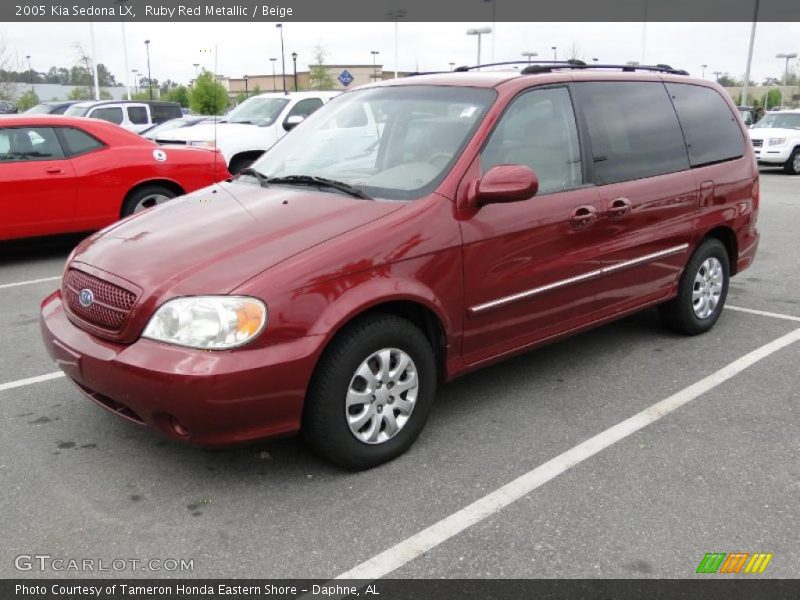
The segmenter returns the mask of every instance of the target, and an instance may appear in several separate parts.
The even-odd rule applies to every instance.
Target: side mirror
[[[494,203],[502,203],[526,200],[536,195],[539,185],[538,175],[530,168],[522,165],[498,165],[489,169],[477,184],[475,199],[477,206]]]
[[[283,124],[284,130],[289,131],[295,127],[303,121],[305,117],[298,115],[294,115],[287,117]]]

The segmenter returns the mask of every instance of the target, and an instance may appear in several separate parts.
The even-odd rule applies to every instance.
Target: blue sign
[[[348,70],[343,70],[339,75],[337,79],[340,83],[346,87],[350,85],[354,79]]]

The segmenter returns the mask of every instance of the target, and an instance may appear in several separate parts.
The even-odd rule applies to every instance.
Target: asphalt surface
[[[727,309],[711,333],[689,339],[664,332],[652,310],[467,376],[443,387],[425,430],[410,452],[392,463],[364,473],[345,473],[318,459],[294,439],[214,452],[180,445],[114,417],[83,398],[65,379],[57,379],[0,391],[0,577],[108,576],[93,572],[17,571],[13,562],[18,555],[45,554],[64,559],[192,559],[192,572],[125,570],[115,574],[133,577],[332,577],[349,570],[602,431],[694,383],[744,355],[800,327],[800,322]],[[706,552],[773,552],[765,577],[797,577],[800,556],[797,522],[800,511],[800,344],[794,342],[656,422],[623,439],[399,568],[392,577],[655,577],[690,578]],[[2,384],[55,371],[42,346],[37,323],[39,301],[58,285],[57,280],[3,288],[7,284],[59,275],[74,240],[0,246],[0,389]],[[759,224],[763,240],[755,265],[732,281],[729,305],[800,317],[800,179],[764,170]]]

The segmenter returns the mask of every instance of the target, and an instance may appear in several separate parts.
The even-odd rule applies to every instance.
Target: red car
[[[220,155],[213,150],[163,147],[112,124],[99,120],[47,115],[26,114],[12,117],[0,117],[0,240],[99,229],[119,219],[169,199],[220,181],[230,176]]]
[[[392,80],[343,94],[315,112],[235,180],[137,215],[83,242],[68,260],[61,288],[42,302],[42,334],[53,358],[89,398],[130,421],[150,426],[177,440],[213,446],[299,432],[325,457],[348,468],[367,468],[399,456],[419,435],[433,402],[437,383],[546,343],[657,304],[668,326],[688,335],[712,328],[725,302],[729,278],[751,265],[757,249],[758,169],[737,109],[720,86],[664,67],[593,68],[569,63],[527,67],[521,72],[457,72]]]

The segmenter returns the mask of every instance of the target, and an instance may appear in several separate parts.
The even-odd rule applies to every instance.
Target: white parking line
[[[773,318],[800,322],[800,317],[778,313],[764,311],[742,307],[726,305],[724,309]]]
[[[7,390],[12,389],[59,378],[66,376],[62,371],[58,371],[42,375],[27,378],[0,384],[0,392]]]
[[[340,575],[336,579],[365,580],[369,581],[383,577],[523,497],[562,473],[627,437],[725,382],[744,370],[781,349],[800,340],[800,328],[795,330],[750,352],[701,380],[572,448],[458,511]]]
[[[62,276],[58,276],[50,277],[17,282],[4,284],[0,284],[0,289],[16,287],[51,281],[60,280]]]

